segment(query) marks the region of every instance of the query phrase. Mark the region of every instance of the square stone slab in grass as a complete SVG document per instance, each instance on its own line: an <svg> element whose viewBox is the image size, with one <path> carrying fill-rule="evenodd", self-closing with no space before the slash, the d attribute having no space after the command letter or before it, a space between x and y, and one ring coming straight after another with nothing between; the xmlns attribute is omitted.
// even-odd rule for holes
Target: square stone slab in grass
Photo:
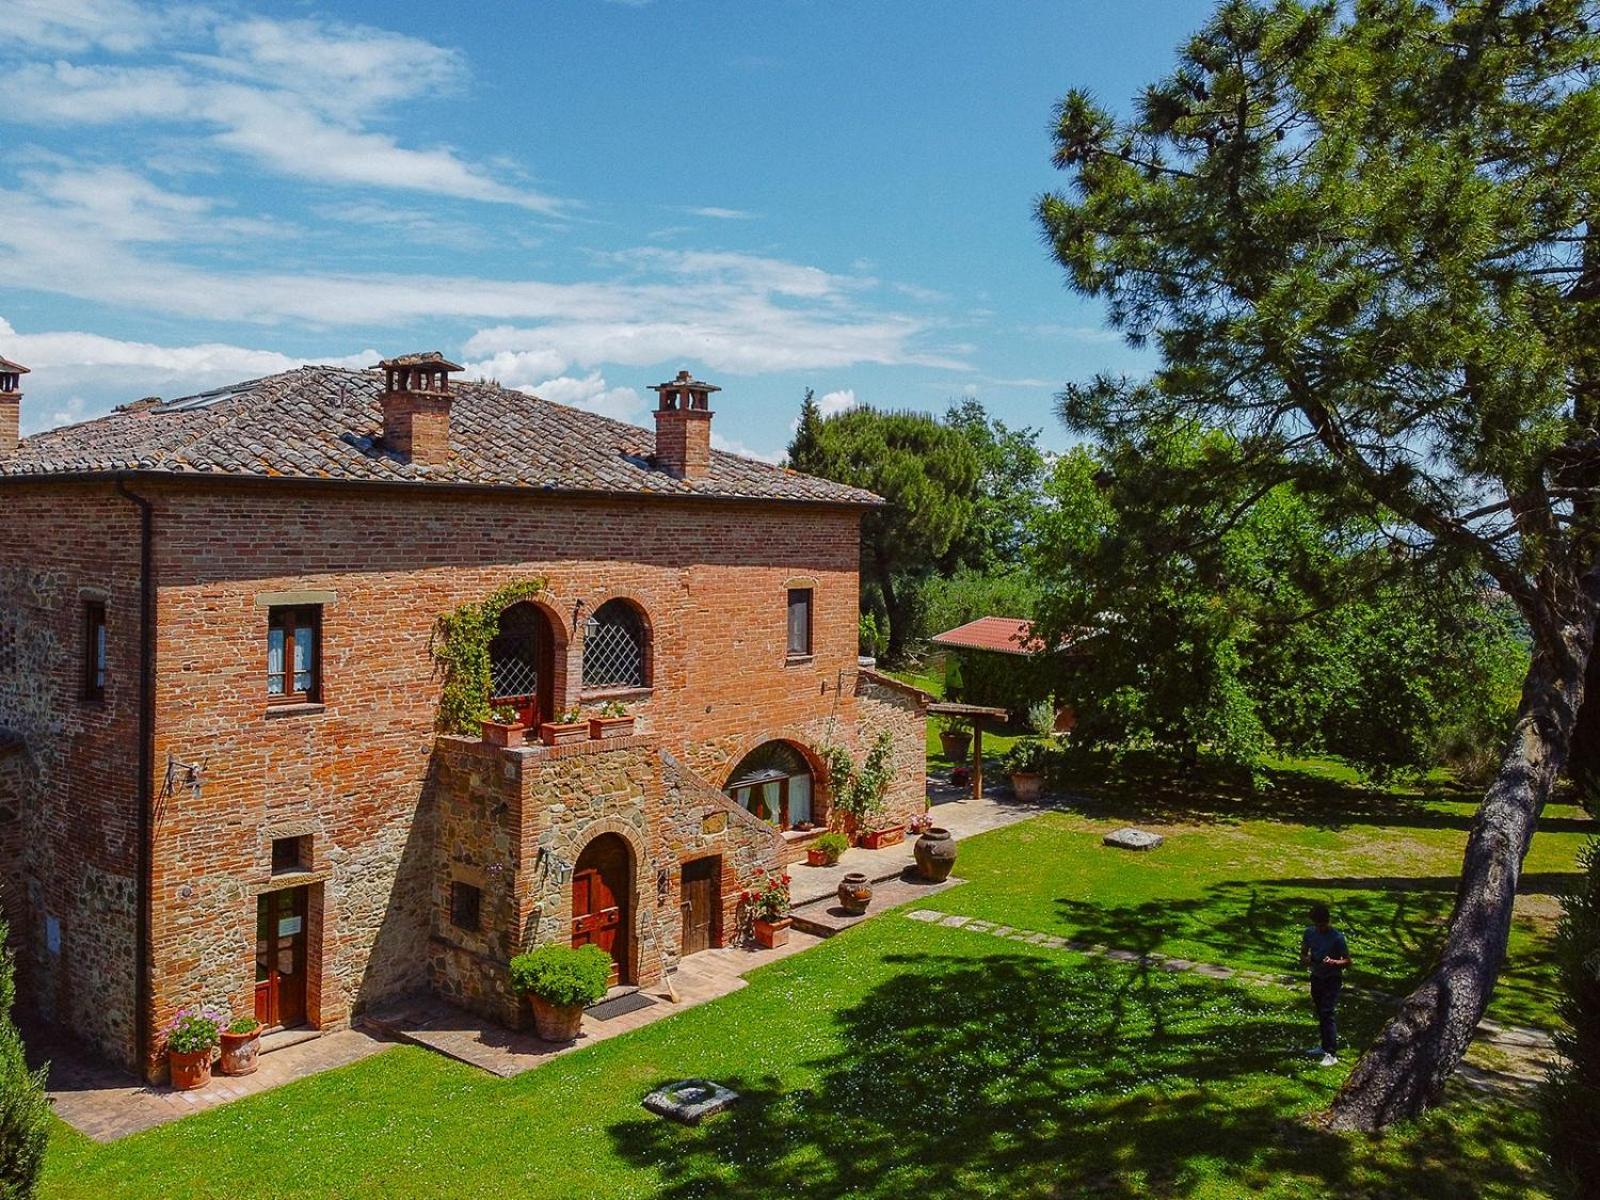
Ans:
<svg viewBox="0 0 1600 1200"><path fill-rule="evenodd" d="M1131 850L1151 850L1160 846L1164 840L1164 836L1131 827L1127 827L1113 831L1103 837L1104 845Z"/></svg>
<svg viewBox="0 0 1600 1200"><path fill-rule="evenodd" d="M685 1124L696 1125L705 1118L723 1110L738 1100L738 1093L711 1081L700 1079L689 1079L667 1085L649 1094L643 1101L643 1106L649 1111Z"/></svg>

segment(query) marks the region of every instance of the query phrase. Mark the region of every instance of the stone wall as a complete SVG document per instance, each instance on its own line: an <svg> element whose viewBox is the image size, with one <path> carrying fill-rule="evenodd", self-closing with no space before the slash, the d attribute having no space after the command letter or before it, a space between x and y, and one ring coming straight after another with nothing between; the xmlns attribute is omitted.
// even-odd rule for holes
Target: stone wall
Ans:
<svg viewBox="0 0 1600 1200"><path fill-rule="evenodd" d="M546 943L570 944L572 921L572 869L593 839L611 833L627 842L632 870L626 905L630 918L629 980L644 987L658 982L679 960L682 941L681 866L712 854L721 858L718 945L736 942L743 932L740 894L751 885L756 868L779 869L782 843L775 830L752 817L661 749L660 735L636 736L564 747L504 750L462 738L440 738L434 782L439 835L434 884L430 977L438 994L508 1025L523 1025L527 1008L508 990L506 970L512 955ZM453 879L483 888L481 929L475 933L452 927L449 896Z"/></svg>
<svg viewBox="0 0 1600 1200"><path fill-rule="evenodd" d="M31 485L7 488L0 565L0 894L18 964L21 1003L117 1062L131 1066L134 1058L139 628L139 526L135 506L106 486L65 488ZM84 603L90 599L106 605L109 665L103 699L84 700Z"/></svg>

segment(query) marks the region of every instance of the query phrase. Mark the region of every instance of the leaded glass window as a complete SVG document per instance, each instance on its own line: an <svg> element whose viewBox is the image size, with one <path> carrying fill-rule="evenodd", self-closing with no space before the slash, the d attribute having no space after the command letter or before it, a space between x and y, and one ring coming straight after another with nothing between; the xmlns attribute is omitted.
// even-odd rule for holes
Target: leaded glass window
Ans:
<svg viewBox="0 0 1600 1200"><path fill-rule="evenodd" d="M588 689L631 687L648 686L647 657L647 636L643 621L636 609L627 601L615 599L601 605L586 621L583 652L583 686Z"/></svg>

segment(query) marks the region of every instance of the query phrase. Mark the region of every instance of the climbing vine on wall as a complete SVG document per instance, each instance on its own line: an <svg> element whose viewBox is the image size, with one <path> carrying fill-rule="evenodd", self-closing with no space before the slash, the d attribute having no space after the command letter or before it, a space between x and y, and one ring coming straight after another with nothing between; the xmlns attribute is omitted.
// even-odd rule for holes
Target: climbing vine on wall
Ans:
<svg viewBox="0 0 1600 1200"><path fill-rule="evenodd" d="M858 822L882 809L885 794L894 777L893 755L895 747L892 735L886 729L877 735L862 762L858 765L846 749L836 743L823 746L821 756L827 769L829 785L832 793L832 809L836 814L849 816Z"/></svg>
<svg viewBox="0 0 1600 1200"><path fill-rule="evenodd" d="M429 650L444 681L436 727L445 732L476 733L490 714L491 669L489 647L497 633L500 615L510 606L546 591L547 580L534 579L508 584L480 602L467 603L437 618Z"/></svg>

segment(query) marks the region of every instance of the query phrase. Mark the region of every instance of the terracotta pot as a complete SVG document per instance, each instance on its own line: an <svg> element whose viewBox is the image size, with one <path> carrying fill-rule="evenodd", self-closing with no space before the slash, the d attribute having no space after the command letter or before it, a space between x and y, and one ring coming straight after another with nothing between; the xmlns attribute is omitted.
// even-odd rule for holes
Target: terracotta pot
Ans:
<svg viewBox="0 0 1600 1200"><path fill-rule="evenodd" d="M766 948L774 948L787 943L792 922L789 916L770 920L765 918L758 917L753 920L753 930L757 943Z"/></svg>
<svg viewBox="0 0 1600 1200"><path fill-rule="evenodd" d="M956 841L946 829L935 827L929 829L919 837L913 848L918 871L922 877L932 882L942 882L950 876L956 859Z"/></svg>
<svg viewBox="0 0 1600 1200"><path fill-rule="evenodd" d="M206 1086L211 1080L211 1062L214 1049L209 1047L201 1051L185 1052L168 1050L169 1068L172 1087L178 1090L193 1090Z"/></svg>
<svg viewBox="0 0 1600 1200"><path fill-rule="evenodd" d="M573 1041L579 1036L584 1005L557 1006L536 995L530 995L536 1033L543 1040L561 1043Z"/></svg>
<svg viewBox="0 0 1600 1200"><path fill-rule="evenodd" d="M225 1031L221 1032L221 1049L219 1065L222 1074L229 1076L241 1076L254 1073L257 1068L261 1032L259 1028L253 1032L237 1034Z"/></svg>
<svg viewBox="0 0 1600 1200"><path fill-rule="evenodd" d="M874 850L897 844L904 840L905 829L902 824L888 828L869 831L861 835L859 844L865 849Z"/></svg>
<svg viewBox="0 0 1600 1200"><path fill-rule="evenodd" d="M632 714L619 717L598 717L590 719L588 725L590 738L594 740L604 740L632 735L636 719Z"/></svg>
<svg viewBox="0 0 1600 1200"><path fill-rule="evenodd" d="M830 856L828 852L813 847L807 849L807 861L809 866L820 867L831 865L829 861Z"/></svg>
<svg viewBox="0 0 1600 1200"><path fill-rule="evenodd" d="M1012 789L1017 799L1027 801L1037 800L1042 797L1044 790L1044 775L1035 773L1012 773L1010 777Z"/></svg>
<svg viewBox="0 0 1600 1200"><path fill-rule="evenodd" d="M539 735L544 745L551 746L570 744L589 740L590 727L587 721L572 723L542 723L539 728Z"/></svg>
<svg viewBox="0 0 1600 1200"><path fill-rule="evenodd" d="M945 757L953 763L959 763L966 760L973 735L967 732L941 731L939 735L940 744Z"/></svg>
<svg viewBox="0 0 1600 1200"><path fill-rule="evenodd" d="M865 913L873 895L873 890L865 875L859 872L853 872L845 875L838 886L837 895L841 905L850 915L860 915Z"/></svg>
<svg viewBox="0 0 1600 1200"><path fill-rule="evenodd" d="M485 720L482 724L482 741L487 744L504 748L518 748L524 744L525 726L519 723L501 723Z"/></svg>

